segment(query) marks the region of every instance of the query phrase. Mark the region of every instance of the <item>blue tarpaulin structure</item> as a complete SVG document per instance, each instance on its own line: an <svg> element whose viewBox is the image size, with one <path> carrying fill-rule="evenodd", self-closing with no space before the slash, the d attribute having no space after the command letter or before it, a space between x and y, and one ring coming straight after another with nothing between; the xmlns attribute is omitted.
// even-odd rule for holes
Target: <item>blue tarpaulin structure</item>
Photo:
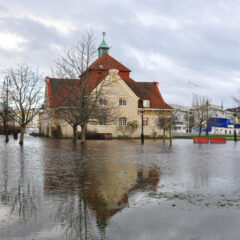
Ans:
<svg viewBox="0 0 240 240"><path fill-rule="evenodd" d="M234 123L233 119L221 118L210 118L208 122L208 128L215 127L220 127L227 128L229 124L230 125L234 125Z"/></svg>
<svg viewBox="0 0 240 240"><path fill-rule="evenodd" d="M234 121L233 119L221 118L210 118L208 122L208 127L210 132L212 127L217 127L228 128L229 125L234 125ZM240 124L235 124L236 129L237 128L240 128Z"/></svg>
<svg viewBox="0 0 240 240"><path fill-rule="evenodd" d="M229 125L234 125L234 121L233 119L221 118L210 118L208 121L208 131L210 132L212 127L215 127L228 128ZM192 130L195 131L199 131L200 129L197 127L193 127ZM235 126L236 128L240 128L240 124L236 124ZM204 132L207 130L204 128L202 130Z"/></svg>

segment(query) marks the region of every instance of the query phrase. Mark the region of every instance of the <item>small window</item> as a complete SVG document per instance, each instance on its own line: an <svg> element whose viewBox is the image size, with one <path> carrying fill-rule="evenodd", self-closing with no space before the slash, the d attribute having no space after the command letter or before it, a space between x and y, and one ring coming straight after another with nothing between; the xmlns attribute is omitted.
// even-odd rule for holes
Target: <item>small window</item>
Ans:
<svg viewBox="0 0 240 240"><path fill-rule="evenodd" d="M126 118L125 117L121 117L120 119L119 117L119 126L126 126Z"/></svg>
<svg viewBox="0 0 240 240"><path fill-rule="evenodd" d="M106 98L101 97L100 99L99 97L99 105L107 105L107 101Z"/></svg>
<svg viewBox="0 0 240 240"><path fill-rule="evenodd" d="M148 118L144 119L143 120L143 126L148 126Z"/></svg>
<svg viewBox="0 0 240 240"><path fill-rule="evenodd" d="M106 117L100 117L99 121L99 125L107 125L107 121Z"/></svg>
<svg viewBox="0 0 240 240"><path fill-rule="evenodd" d="M127 101L126 98L119 98L119 106L126 106L127 105Z"/></svg>
<svg viewBox="0 0 240 240"><path fill-rule="evenodd" d="M143 106L146 107L150 107L150 101L148 100L143 100Z"/></svg>

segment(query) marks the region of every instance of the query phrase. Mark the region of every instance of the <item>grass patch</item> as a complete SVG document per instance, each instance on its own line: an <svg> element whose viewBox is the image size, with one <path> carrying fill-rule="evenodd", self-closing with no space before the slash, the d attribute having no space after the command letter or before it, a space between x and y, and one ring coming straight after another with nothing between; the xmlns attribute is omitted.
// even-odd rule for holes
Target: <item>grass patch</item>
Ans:
<svg viewBox="0 0 240 240"><path fill-rule="evenodd" d="M149 197L156 198L156 199L175 200L186 201L191 204L200 206L205 207L213 206L222 208L225 207L233 207L240 208L240 196L234 197L228 197L223 194L217 195L218 196L213 195L205 194L207 195L202 194L184 193L173 193L163 192L157 193L151 192L150 194L149 192Z"/></svg>
<svg viewBox="0 0 240 240"><path fill-rule="evenodd" d="M201 136L200 137L209 137L207 138L216 137L225 137L227 141L228 140L232 141L234 140L234 136L226 135L206 135L208 136L203 135ZM198 137L200 136L193 135L189 135L191 136L174 136L173 139L193 139L194 137ZM240 141L240 136L237 136L237 140Z"/></svg>

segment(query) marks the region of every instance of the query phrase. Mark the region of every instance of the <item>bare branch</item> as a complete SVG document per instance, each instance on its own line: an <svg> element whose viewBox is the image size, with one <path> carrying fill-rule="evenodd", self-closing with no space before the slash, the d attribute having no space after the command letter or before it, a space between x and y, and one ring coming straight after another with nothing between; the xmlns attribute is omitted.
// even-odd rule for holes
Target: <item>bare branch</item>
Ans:
<svg viewBox="0 0 240 240"><path fill-rule="evenodd" d="M13 111L12 111L15 121L21 126L22 130L20 140L20 144L23 144L23 137L24 131L27 125L38 113L42 104L42 91L44 84L44 82L41 74L36 70L31 69L28 65L18 65L15 69L11 68L6 70L7 75L8 75L11 82L11 86L9 86L9 97L12 102L12 107Z"/></svg>

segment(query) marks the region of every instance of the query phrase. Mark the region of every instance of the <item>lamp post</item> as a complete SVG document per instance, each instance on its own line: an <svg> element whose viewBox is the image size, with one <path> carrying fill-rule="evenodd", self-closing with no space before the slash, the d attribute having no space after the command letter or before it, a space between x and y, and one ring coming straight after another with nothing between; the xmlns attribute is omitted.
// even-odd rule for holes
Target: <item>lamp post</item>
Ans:
<svg viewBox="0 0 240 240"><path fill-rule="evenodd" d="M236 129L237 119L236 121L237 115L236 111L235 109L234 116L234 141L237 142L237 134Z"/></svg>
<svg viewBox="0 0 240 240"><path fill-rule="evenodd" d="M8 129L8 100L9 86L11 86L11 82L9 78L9 76L6 76L4 79L3 86L6 87L6 94L5 109L5 120L6 118L5 135L6 137L5 142L7 143L9 142Z"/></svg>
<svg viewBox="0 0 240 240"><path fill-rule="evenodd" d="M141 134L141 142L143 146L144 143L144 137L143 124L143 117L144 111L144 107L143 105L140 111L141 111L141 121L142 125Z"/></svg>

